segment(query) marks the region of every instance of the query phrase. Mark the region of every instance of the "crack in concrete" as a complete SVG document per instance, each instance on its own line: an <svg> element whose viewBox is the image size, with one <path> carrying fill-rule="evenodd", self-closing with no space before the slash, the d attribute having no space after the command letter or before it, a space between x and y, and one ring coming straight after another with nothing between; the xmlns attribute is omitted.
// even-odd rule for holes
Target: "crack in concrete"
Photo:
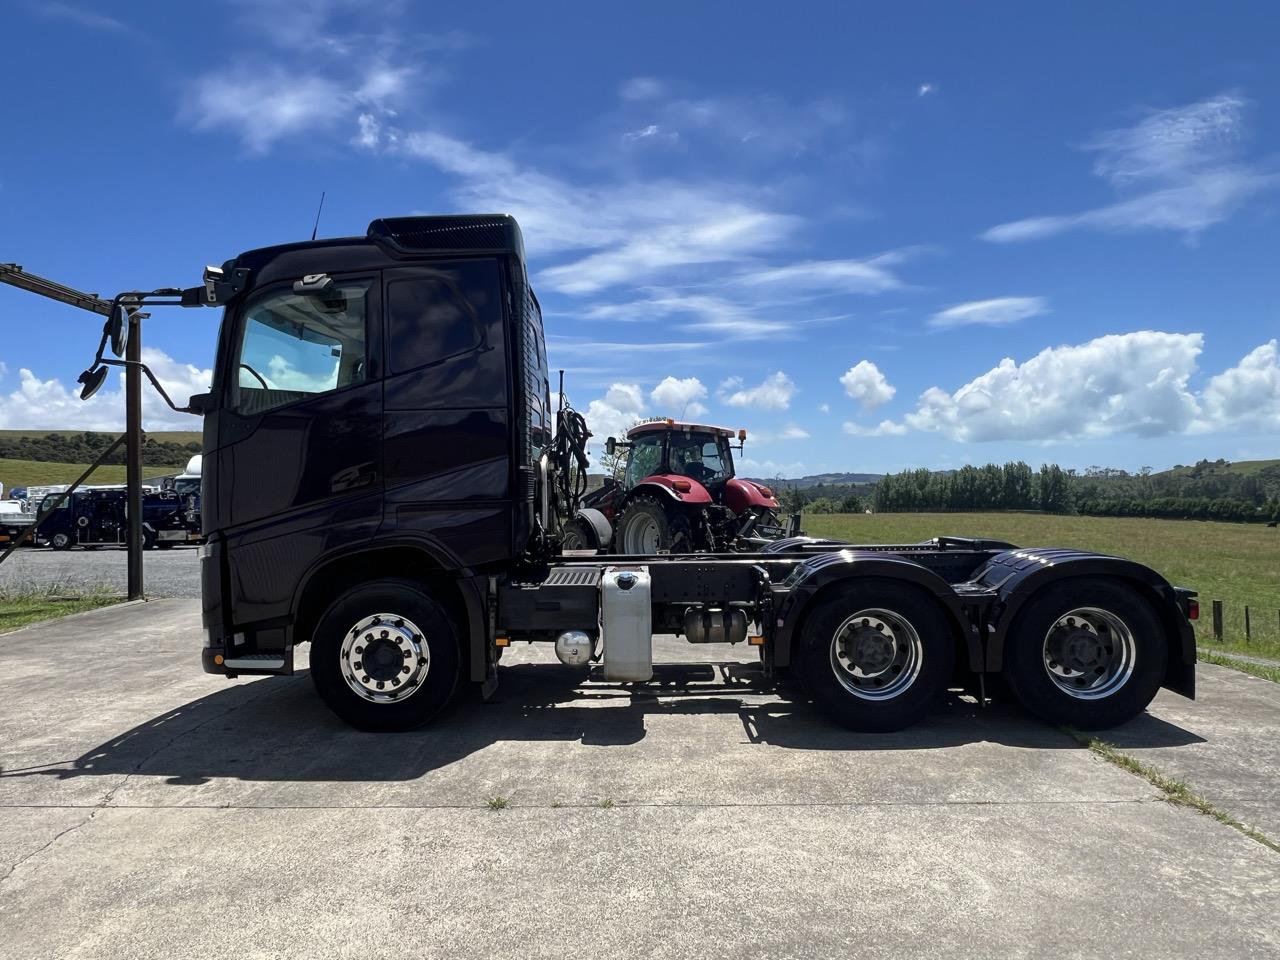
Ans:
<svg viewBox="0 0 1280 960"><path fill-rule="evenodd" d="M17 860L6 873L0 876L0 885L4 884L17 870L29 861L47 850L62 837L78 830L94 819L103 808L100 804L92 808L89 815L79 822L57 833L47 842L37 849Z"/></svg>

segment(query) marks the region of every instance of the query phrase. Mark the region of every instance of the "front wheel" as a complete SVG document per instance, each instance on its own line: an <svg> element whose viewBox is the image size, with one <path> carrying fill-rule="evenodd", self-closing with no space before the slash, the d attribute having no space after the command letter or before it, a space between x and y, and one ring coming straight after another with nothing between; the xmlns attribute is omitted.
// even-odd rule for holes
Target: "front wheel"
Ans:
<svg viewBox="0 0 1280 960"><path fill-rule="evenodd" d="M425 724L447 705L459 687L461 671L459 631L442 606L428 594L423 585L408 580L385 579L355 587L337 599L322 616L313 634L310 658L311 675L320 697L339 717L356 728L377 731L407 730Z"/></svg>
<svg viewBox="0 0 1280 960"><path fill-rule="evenodd" d="M1132 590L1114 582L1095 579L1066 580L1042 589L1019 610L1004 643L1004 675L1016 697L1028 711L1047 721L1087 729L1101 729L1120 725L1142 712L1156 695L1166 670L1168 649L1164 633L1151 606Z"/></svg>
<svg viewBox="0 0 1280 960"><path fill-rule="evenodd" d="M945 689L953 670L955 653L953 631L935 600L916 588L889 580L866 580L836 588L805 617L795 661L801 684L824 713L851 729L869 732L886 732L901 729L921 719Z"/></svg>
<svg viewBox="0 0 1280 960"><path fill-rule="evenodd" d="M593 550L597 549L593 532L589 530L586 522L580 519L573 519L564 525L561 536L563 550Z"/></svg>
<svg viewBox="0 0 1280 960"><path fill-rule="evenodd" d="M69 550L73 545L73 541L70 535L64 532L59 532L54 534L50 540L50 545L53 550Z"/></svg>

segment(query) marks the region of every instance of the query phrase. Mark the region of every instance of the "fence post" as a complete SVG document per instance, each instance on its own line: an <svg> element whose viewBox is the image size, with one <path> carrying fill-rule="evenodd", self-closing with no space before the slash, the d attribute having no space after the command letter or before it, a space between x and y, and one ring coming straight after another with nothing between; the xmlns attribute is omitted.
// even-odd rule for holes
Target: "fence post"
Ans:
<svg viewBox="0 0 1280 960"><path fill-rule="evenodd" d="M1244 617L1245 639L1246 643L1249 643L1251 639L1250 614L1250 610L1247 604L1244 609Z"/></svg>
<svg viewBox="0 0 1280 960"><path fill-rule="evenodd" d="M1223 638L1223 601L1214 599L1212 602L1212 610L1213 632L1215 641L1222 642Z"/></svg>

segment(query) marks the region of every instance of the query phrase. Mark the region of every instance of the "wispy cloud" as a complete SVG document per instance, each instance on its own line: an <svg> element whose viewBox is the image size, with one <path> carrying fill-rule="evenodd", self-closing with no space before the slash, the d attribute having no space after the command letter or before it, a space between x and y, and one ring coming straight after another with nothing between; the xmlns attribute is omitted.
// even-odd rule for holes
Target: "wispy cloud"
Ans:
<svg viewBox="0 0 1280 960"><path fill-rule="evenodd" d="M29 4L28 9L47 18L63 20L88 29L111 33L132 34L139 32L135 28L124 22L101 12L61 2L42 2Z"/></svg>
<svg viewBox="0 0 1280 960"><path fill-rule="evenodd" d="M1096 155L1093 171L1120 191L1136 192L1134 196L1085 212L1036 216L994 226L981 235L991 242L1014 242L1041 238L1077 229L1091 229L1109 232L1171 230L1194 238L1199 232L1232 216L1251 195L1280 186L1280 174L1267 167L1241 159L1246 101L1229 93L1184 106L1151 112L1134 126L1103 132L1082 146Z"/></svg>
<svg viewBox="0 0 1280 960"><path fill-rule="evenodd" d="M805 261L759 270L741 275L737 282L754 287L780 287L803 290L866 294L875 294L901 289L905 284L891 268L900 264L909 256L910 251L896 251L863 260L851 259L839 260Z"/></svg>
<svg viewBox="0 0 1280 960"><path fill-rule="evenodd" d="M1003 326L1015 323L1028 318L1046 313L1048 309L1047 299L1040 297L1007 296L958 304L935 313L929 320L929 326L936 328L951 328L969 325Z"/></svg>

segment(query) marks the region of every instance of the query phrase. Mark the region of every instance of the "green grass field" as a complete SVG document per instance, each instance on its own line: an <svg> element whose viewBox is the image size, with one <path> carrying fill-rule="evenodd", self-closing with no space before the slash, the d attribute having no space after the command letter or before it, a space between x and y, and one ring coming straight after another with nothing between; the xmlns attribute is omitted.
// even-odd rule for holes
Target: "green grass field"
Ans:
<svg viewBox="0 0 1280 960"><path fill-rule="evenodd" d="M35 461L0 458L0 480L6 493L13 488L34 485L69 483L77 478L87 465ZM114 484L125 482L125 465L106 465L99 468L87 482L94 484ZM144 477L150 477L181 472L185 465L156 466L147 464L143 469Z"/></svg>
<svg viewBox="0 0 1280 960"><path fill-rule="evenodd" d="M940 535L993 537L1027 547L1044 546L1077 547L1131 558L1155 568L1173 584L1199 590L1203 614L1197 626L1200 643L1212 643L1211 599L1225 602L1225 649L1280 658L1280 529L1256 525L1132 518L1106 518L1014 513L886 514L872 515L804 515L806 533L866 543L909 543ZM1251 607L1252 643L1244 641L1244 605Z"/></svg>
<svg viewBox="0 0 1280 960"><path fill-rule="evenodd" d="M158 442L169 442L183 444L192 442L200 443L202 439L202 433L198 430L192 431L148 431L147 436ZM62 430L20 430L6 429L0 431L0 439L42 438L51 434L61 436L79 436L86 431ZM110 437L114 437L115 433L100 431L88 431Z"/></svg>

